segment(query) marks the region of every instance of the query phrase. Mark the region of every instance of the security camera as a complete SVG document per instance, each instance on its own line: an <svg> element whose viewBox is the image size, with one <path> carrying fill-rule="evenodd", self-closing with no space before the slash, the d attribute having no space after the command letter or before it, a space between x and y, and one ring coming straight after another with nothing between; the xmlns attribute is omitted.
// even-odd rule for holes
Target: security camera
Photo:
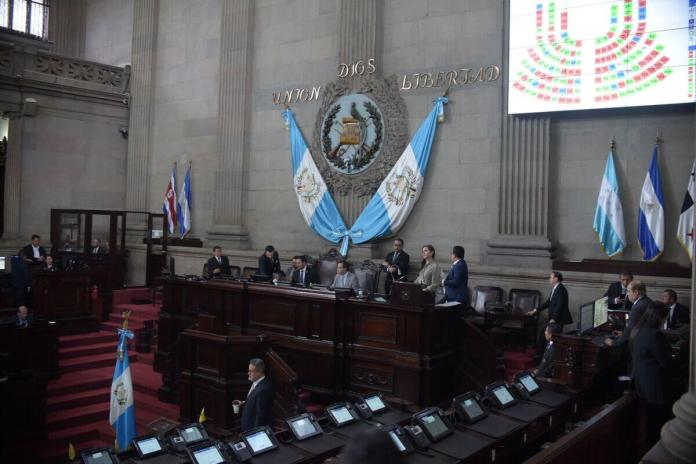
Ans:
<svg viewBox="0 0 696 464"><path fill-rule="evenodd" d="M128 139L129 130L127 126L122 126L118 128L119 132L122 136L124 139Z"/></svg>

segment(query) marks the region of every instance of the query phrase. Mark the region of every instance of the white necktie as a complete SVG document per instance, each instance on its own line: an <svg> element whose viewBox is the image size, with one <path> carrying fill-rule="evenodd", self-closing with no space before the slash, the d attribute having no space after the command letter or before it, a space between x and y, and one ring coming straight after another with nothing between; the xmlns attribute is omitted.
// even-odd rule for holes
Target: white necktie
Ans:
<svg viewBox="0 0 696 464"><path fill-rule="evenodd" d="M217 257L218 264L221 264L221 258L219 257Z"/></svg>

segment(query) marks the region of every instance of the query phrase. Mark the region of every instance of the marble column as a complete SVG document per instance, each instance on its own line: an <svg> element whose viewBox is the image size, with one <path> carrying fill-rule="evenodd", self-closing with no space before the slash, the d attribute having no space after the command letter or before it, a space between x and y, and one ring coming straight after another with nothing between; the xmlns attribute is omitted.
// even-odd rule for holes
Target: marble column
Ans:
<svg viewBox="0 0 696 464"><path fill-rule="evenodd" d="M132 48L131 56L132 66L129 89L130 101L126 188L126 209L133 211L149 211L149 174L151 143L150 131L151 127L156 55L156 44L158 21L159 0L139 0L134 2Z"/></svg>
<svg viewBox="0 0 696 464"><path fill-rule="evenodd" d="M251 92L253 73L252 65L253 51L254 0L222 1L218 115L218 159L214 190L214 201L213 224L207 235L209 240L237 249L248 249L248 239L243 216L246 193L246 173L248 158Z"/></svg>
<svg viewBox="0 0 696 464"><path fill-rule="evenodd" d="M50 2L48 35L51 42L51 51L58 54L79 58L83 58L85 51L85 43L86 35L85 0L53 0Z"/></svg>
<svg viewBox="0 0 696 464"><path fill-rule="evenodd" d="M509 116L503 120L503 132L501 152L498 221L497 237L488 242L486 263L496 265L523 265L538 268L551 268L552 248L548 235L549 200L549 167L550 119L546 117L525 117Z"/></svg>
<svg viewBox="0 0 696 464"><path fill-rule="evenodd" d="M383 0L339 0L338 21L339 38L338 49L338 63L349 63L361 60L366 61L373 57L379 72L379 53L381 49L382 31L381 25L382 9ZM347 224L352 224L370 200L371 195L359 196L352 191L345 195L334 195L335 201ZM351 246L351 258L356 260L381 257L376 255L377 249L377 244L365 244L358 246ZM349 77L344 79L352 84L354 79Z"/></svg>
<svg viewBox="0 0 696 464"><path fill-rule="evenodd" d="M20 228L21 179L23 123L23 117L9 120L8 137L8 142L5 165L4 204L4 228L2 236L3 240L18 238L20 233Z"/></svg>

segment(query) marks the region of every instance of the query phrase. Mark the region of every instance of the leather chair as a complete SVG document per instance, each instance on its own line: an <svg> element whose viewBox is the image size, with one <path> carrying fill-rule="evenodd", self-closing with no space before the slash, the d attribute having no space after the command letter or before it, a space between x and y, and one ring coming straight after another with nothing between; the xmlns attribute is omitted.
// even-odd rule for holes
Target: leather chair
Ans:
<svg viewBox="0 0 696 464"><path fill-rule="evenodd" d="M258 270L258 268L254 267L246 267L246 265L241 273L242 277L248 278L252 275L256 274ZM237 266L231 266L231 274L232 276L239 276L239 267ZM235 274L235 268L236 270L236 275Z"/></svg>
<svg viewBox="0 0 696 464"><path fill-rule="evenodd" d="M317 269L320 284L323 285L328 286L332 284L337 272L337 261L332 260L328 259L323 259L320 261L318 261L316 271Z"/></svg>
<svg viewBox="0 0 696 464"><path fill-rule="evenodd" d="M519 335L522 341L522 351L526 352L527 343L531 337L533 345L537 330L537 316L528 316L527 312L536 307L541 303L542 294L537 290L517 289L511 289L509 293L509 300L506 306L507 314L505 319L502 324L502 328L506 329L509 334Z"/></svg>
<svg viewBox="0 0 696 464"><path fill-rule="evenodd" d="M203 265L201 276L205 278L208 278L209 276L209 270L207 262Z"/></svg>
<svg viewBox="0 0 696 464"><path fill-rule="evenodd" d="M230 266L230 273L232 277L240 277L241 273L241 270L239 266ZM248 268L245 268L245 272L246 270Z"/></svg>
<svg viewBox="0 0 696 464"><path fill-rule="evenodd" d="M474 288L471 300L471 306L475 312L481 315L485 314L486 310L495 305L501 305L504 297L504 291L499 287L477 286Z"/></svg>

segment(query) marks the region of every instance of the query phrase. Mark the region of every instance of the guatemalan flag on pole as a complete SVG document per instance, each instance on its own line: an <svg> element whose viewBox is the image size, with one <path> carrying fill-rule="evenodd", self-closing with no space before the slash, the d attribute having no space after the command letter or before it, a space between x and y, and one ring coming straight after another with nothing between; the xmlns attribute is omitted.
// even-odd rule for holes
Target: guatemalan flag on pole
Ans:
<svg viewBox="0 0 696 464"><path fill-rule="evenodd" d="M176 182L177 175L176 168L176 162L174 164L167 188L165 192L163 207L163 212L166 217L168 224L168 229L169 235L173 235L175 231L175 227L177 224L177 205Z"/></svg>
<svg viewBox="0 0 696 464"><path fill-rule="evenodd" d="M607 161L598 198L594 221L594 229L602 246L609 257L612 257L623 252L626 243L623 213L619 192L619 187L614 162L613 154L610 150Z"/></svg>
<svg viewBox="0 0 696 464"><path fill-rule="evenodd" d="M296 122L293 112L289 108L281 113L290 132L291 154L294 189L296 193L301 212L307 225L319 235L332 243L338 243L346 233L346 227L341 215L314 161L304 138Z"/></svg>
<svg viewBox="0 0 696 464"><path fill-rule="evenodd" d="M351 229L350 238L356 243L363 243L376 238L392 235L398 231L405 222L416 203L421 193L427 169L438 121L442 121L444 116L444 105L448 100L444 96L436 99L432 109L415 134L406 148L354 224Z"/></svg>
<svg viewBox="0 0 696 464"><path fill-rule="evenodd" d="M118 329L119 340L117 351L117 359L111 387L111 399L109 420L116 434L116 442L120 451L126 450L129 446L131 442L136 436L136 427L133 392L131 373L128 356L127 339L132 339L134 336L132 332L126 329Z"/></svg>
<svg viewBox="0 0 696 464"><path fill-rule="evenodd" d="M653 151L652 158L642 189L640 200L640 207L638 225L638 238L640 246L643 252L643 259L646 261L654 261L662 254L664 247L664 198L658 160L658 144L656 144Z"/></svg>
<svg viewBox="0 0 696 464"><path fill-rule="evenodd" d="M189 162L184 181L178 198L177 211L180 237L184 237L191 229L191 163Z"/></svg>
<svg viewBox="0 0 696 464"><path fill-rule="evenodd" d="M694 230L694 198L696 198L696 186L695 182L696 160L691 171L686 193L683 202L679 219L677 231L677 237L690 259L693 260Z"/></svg>

